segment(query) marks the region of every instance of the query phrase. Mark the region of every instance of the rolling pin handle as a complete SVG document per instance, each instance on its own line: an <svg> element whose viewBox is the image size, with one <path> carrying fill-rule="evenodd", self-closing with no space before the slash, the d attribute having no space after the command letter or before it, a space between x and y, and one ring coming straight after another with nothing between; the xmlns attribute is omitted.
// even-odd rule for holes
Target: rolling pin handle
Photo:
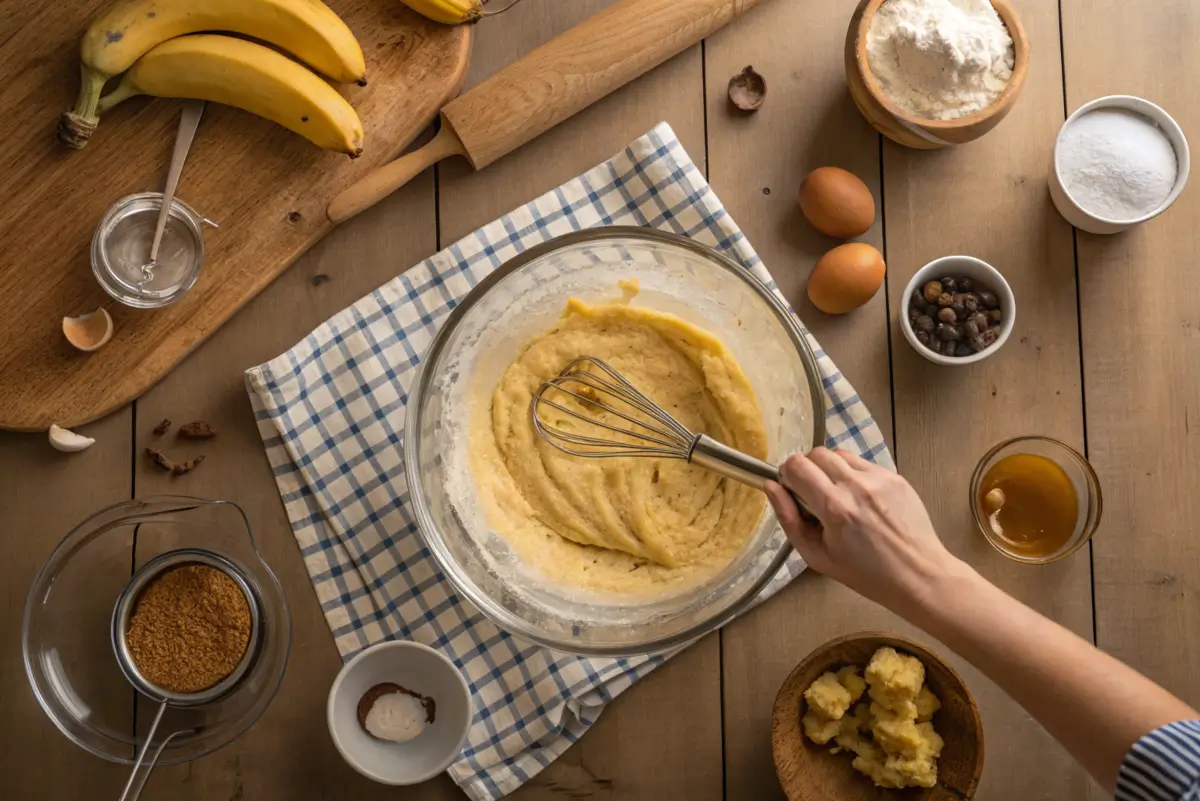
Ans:
<svg viewBox="0 0 1200 801"><path fill-rule="evenodd" d="M334 197L327 208L327 216L332 223L338 224L366 210L406 184L426 169L449 156L466 154L463 144L450 125L443 120L441 128L436 136L424 146L372 171Z"/></svg>

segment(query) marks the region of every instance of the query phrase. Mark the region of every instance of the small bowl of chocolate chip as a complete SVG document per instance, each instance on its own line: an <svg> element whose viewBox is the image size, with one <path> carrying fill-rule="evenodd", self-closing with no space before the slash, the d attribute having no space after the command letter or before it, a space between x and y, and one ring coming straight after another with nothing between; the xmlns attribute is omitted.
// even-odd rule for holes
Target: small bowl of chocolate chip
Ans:
<svg viewBox="0 0 1200 801"><path fill-rule="evenodd" d="M969 256L955 255L937 259L918 270L906 288L900 322L905 338L920 355L932 362L943 365L960 366L980 361L997 352L1009 337L1014 326L1016 311L1015 297L1008 283L997 270L985 262Z"/></svg>

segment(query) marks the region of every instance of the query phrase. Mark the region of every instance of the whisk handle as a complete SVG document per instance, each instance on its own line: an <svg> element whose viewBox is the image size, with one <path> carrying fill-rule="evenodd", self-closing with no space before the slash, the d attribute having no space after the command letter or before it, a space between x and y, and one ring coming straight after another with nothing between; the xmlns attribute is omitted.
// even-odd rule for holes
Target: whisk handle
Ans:
<svg viewBox="0 0 1200 801"><path fill-rule="evenodd" d="M688 461L730 479L763 490L767 479L781 484L780 472L777 467L728 446L704 434L699 434L693 442ZM801 516L806 522L819 528L820 522L796 495L789 490L799 509Z"/></svg>

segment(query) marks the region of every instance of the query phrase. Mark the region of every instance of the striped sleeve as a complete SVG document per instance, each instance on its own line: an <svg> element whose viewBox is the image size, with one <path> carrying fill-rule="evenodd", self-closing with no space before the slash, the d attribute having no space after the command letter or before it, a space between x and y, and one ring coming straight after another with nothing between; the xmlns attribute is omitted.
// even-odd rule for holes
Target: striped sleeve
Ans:
<svg viewBox="0 0 1200 801"><path fill-rule="evenodd" d="M1146 735L1134 744L1121 765L1116 788L1115 801L1200 801L1200 720L1170 723Z"/></svg>

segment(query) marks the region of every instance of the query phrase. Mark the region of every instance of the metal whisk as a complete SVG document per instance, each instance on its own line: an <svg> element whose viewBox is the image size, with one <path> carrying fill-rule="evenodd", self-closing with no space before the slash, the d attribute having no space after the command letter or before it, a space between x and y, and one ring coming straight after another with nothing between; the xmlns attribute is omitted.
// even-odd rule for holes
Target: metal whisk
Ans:
<svg viewBox="0 0 1200 801"><path fill-rule="evenodd" d="M587 458L656 457L682 459L728 478L762 490L767 480L780 482L780 473L777 467L728 446L704 434L695 434L605 362L592 357L583 357L570 362L558 376L542 383L534 394L531 404L532 423L540 435L553 446L566 453ZM554 423L545 416L547 406L587 425L583 431L575 431ZM802 515L810 524L819 525L817 519L792 492ZM603 411L624 422L609 423L597 417ZM601 428L600 437L583 432ZM610 432L619 438L607 438L602 431ZM578 402L569 406L568 396Z"/></svg>

